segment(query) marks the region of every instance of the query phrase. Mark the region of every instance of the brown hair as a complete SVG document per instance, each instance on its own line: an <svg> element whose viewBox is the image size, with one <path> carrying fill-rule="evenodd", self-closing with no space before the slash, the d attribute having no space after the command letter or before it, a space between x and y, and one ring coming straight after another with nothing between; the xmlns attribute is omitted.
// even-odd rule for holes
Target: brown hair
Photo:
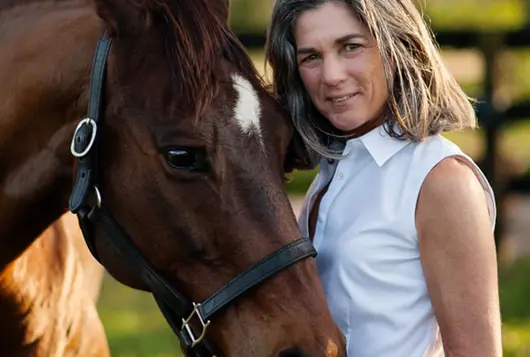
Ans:
<svg viewBox="0 0 530 357"><path fill-rule="evenodd" d="M275 0L266 46L266 55L273 72L273 90L292 117L295 126L308 146L320 154L329 157L336 157L336 154L329 149L325 140L329 137L329 130L322 127L326 121L311 102L298 73L296 58L296 47L292 32L298 18L302 12L316 8L330 1L342 2L348 5L368 29L376 42L382 59L389 93L385 118L386 128L391 136L419 141L429 136L444 132L476 127L476 115L470 99L464 92L445 66L431 31L427 27L419 11L411 0ZM321 135L325 130L327 135Z"/></svg>

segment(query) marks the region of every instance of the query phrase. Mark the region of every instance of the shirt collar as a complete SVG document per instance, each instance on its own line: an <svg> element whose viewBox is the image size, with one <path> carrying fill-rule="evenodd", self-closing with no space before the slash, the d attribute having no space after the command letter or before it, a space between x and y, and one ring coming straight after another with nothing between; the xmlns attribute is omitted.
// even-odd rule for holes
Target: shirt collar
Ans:
<svg viewBox="0 0 530 357"><path fill-rule="evenodd" d="M382 125L375 128L361 137L348 140L346 144L347 150L352 148L356 142L361 142L374 160L379 166L383 166L386 161L388 160L403 148L410 143L410 139L398 139L393 137L388 134L383 125Z"/></svg>

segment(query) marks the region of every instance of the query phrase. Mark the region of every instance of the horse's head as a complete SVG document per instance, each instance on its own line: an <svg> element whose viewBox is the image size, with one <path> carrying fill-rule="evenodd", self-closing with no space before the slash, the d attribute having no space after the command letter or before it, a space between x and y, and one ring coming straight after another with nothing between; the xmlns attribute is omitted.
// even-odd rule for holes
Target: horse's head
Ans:
<svg viewBox="0 0 530 357"><path fill-rule="evenodd" d="M96 0L97 11L113 41L107 60L107 73L104 85L104 106L99 144L98 182L105 209L114 220L119 223L132 242L163 279L191 301L203 302L239 274L245 272L263 258L287 246L300 238L300 233L283 184L285 157L293 132L290 121L260 82L250 59L227 26L227 0L214 7L211 0ZM344 356L343 338L330 315L313 259L302 259L284 268L278 266L300 253L300 247L250 275L252 282L258 280L269 270L279 269L277 273L234 299L212 317L205 339L218 356ZM152 273L138 274L138 263L117 252L98 227L93 233L96 251L108 271L118 280L135 288L153 291ZM161 297L163 311L171 310L172 298ZM196 336L203 330L203 326L194 326ZM221 294L215 304L226 297Z"/></svg>

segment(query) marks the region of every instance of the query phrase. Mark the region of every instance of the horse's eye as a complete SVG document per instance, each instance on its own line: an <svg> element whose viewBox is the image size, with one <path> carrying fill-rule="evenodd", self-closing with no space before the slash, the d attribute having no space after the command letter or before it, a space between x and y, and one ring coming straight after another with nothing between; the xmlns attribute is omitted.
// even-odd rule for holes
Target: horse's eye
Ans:
<svg viewBox="0 0 530 357"><path fill-rule="evenodd" d="M166 151L166 159L169 165L174 168L183 170L196 171L206 171L208 167L205 153L202 150L193 148L179 147L181 148L171 148Z"/></svg>

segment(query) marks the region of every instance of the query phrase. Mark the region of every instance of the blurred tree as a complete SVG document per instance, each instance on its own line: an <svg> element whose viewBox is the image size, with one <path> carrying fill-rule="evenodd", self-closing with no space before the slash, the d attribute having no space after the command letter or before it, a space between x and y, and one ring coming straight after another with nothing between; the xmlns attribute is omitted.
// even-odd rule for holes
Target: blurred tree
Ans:
<svg viewBox="0 0 530 357"><path fill-rule="evenodd" d="M266 31L268 21L272 10L272 0L231 0L231 14L230 23L233 29L238 33L257 33Z"/></svg>
<svg viewBox="0 0 530 357"><path fill-rule="evenodd" d="M528 21L527 17L526 0L427 0L425 7L425 13L431 20L431 26L436 29L466 29L495 30L500 29L505 30L521 28Z"/></svg>
<svg viewBox="0 0 530 357"><path fill-rule="evenodd" d="M482 30L503 29L512 29L519 28L530 22L530 0L415 0L420 8L424 9L424 13L434 29L478 29ZM265 32L272 8L273 0L231 0L231 25L237 33L256 33Z"/></svg>

